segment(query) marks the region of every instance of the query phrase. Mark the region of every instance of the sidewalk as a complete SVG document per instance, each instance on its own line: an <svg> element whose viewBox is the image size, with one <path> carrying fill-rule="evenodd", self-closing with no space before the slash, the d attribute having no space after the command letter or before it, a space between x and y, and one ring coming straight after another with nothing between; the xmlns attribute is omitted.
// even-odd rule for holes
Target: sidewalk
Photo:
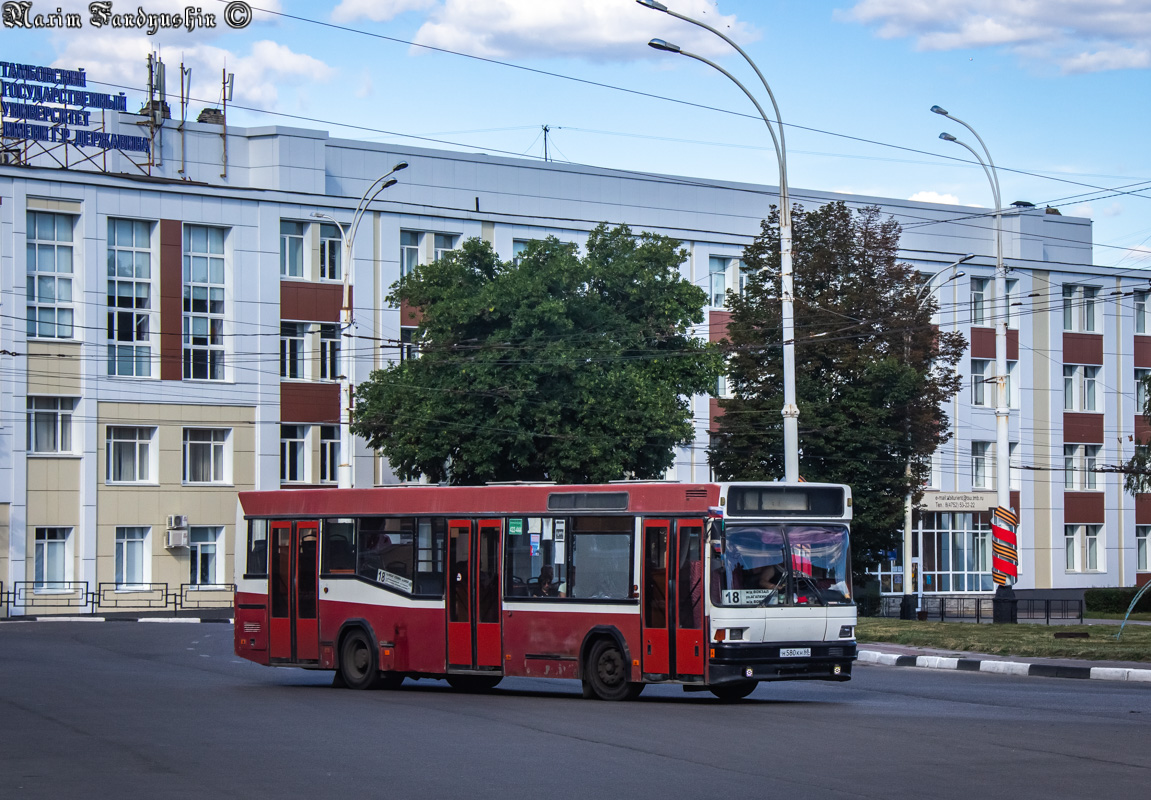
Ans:
<svg viewBox="0 0 1151 800"><path fill-rule="evenodd" d="M864 664L889 666L972 671L1019 676L1052 677L1151 683L1151 664L1143 662L1098 661L1050 658L1027 658L934 649L887 643L868 643L860 642L858 646L858 662Z"/></svg>

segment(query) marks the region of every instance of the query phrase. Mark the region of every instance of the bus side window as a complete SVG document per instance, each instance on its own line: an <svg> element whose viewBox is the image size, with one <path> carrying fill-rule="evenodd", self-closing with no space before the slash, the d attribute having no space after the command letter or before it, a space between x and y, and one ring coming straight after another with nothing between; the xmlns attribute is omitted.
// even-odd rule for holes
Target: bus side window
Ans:
<svg viewBox="0 0 1151 800"><path fill-rule="evenodd" d="M351 574L355 572L354 520L349 519L324 519L322 523L322 551L321 574Z"/></svg>
<svg viewBox="0 0 1151 800"><path fill-rule="evenodd" d="M266 576L268 572L268 520L249 520L249 528L246 567L245 574L253 576Z"/></svg>

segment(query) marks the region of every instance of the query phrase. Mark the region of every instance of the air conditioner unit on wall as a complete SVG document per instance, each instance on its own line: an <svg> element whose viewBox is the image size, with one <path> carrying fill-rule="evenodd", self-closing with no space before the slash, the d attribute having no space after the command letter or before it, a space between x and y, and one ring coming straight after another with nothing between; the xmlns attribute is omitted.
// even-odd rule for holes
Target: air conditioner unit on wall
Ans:
<svg viewBox="0 0 1151 800"><path fill-rule="evenodd" d="M175 529L182 529L187 528L187 516L183 515L168 515L166 527L170 530Z"/></svg>
<svg viewBox="0 0 1151 800"><path fill-rule="evenodd" d="M166 533L165 547L168 549L188 547L189 541L189 535L187 529L169 529Z"/></svg>

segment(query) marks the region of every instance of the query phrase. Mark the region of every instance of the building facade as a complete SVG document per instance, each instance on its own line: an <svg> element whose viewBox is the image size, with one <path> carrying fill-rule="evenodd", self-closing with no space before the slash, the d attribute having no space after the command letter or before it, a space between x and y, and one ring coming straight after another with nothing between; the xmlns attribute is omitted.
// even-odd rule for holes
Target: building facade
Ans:
<svg viewBox="0 0 1151 800"><path fill-rule="evenodd" d="M5 140L6 163L0 166L0 344L5 379L0 385L0 578L14 614L86 609L154 608L178 595L185 608L228 597L237 520L236 491L334 483L342 460L339 417L341 361L350 347L353 383L390 360L412 357L413 318L384 302L389 288L404 271L478 236L509 260L530 240L551 236L580 245L601 221L676 237L688 251L681 272L710 296L705 335L723 338L725 292L739 290L739 258L777 197L775 187L636 173L330 138L325 132L278 127L240 128L112 112L103 123L109 135L149 133L149 153L103 150L97 158L63 160L45 145ZM1151 505L1122 491L1121 476L1096 470L1128 458L1145 429L1136 379L1151 366L1146 276L1091 266L1091 222L1024 206L1005 216L1005 256L1009 267L1012 487L1022 517L1021 588L1133 585L1147 579ZM939 325L968 336L965 388L947 408L956 435L936 456L925 508L916 514L917 575L925 592L966 593L992 590L986 493L994 489L994 411L986 378L993 374L994 238L991 219L968 208L793 190L793 200L810 208L832 200L880 207L903 224L902 257L932 275L972 252L962 277L941 281ZM668 480L707 481L706 447L717 409L716 397L695 397L696 442L678 453ZM411 166L367 210L346 264L336 223L348 223L368 185L403 160ZM357 440L350 462L356 487L396 483L389 466ZM350 285L355 328L340 326L345 277ZM888 591L903 591L901 572L881 566Z"/></svg>

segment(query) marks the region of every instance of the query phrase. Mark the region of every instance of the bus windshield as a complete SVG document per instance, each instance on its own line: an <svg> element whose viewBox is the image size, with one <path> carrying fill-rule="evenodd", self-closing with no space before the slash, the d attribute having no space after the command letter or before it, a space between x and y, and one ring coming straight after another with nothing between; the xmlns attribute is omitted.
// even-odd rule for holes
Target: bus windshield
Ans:
<svg viewBox="0 0 1151 800"><path fill-rule="evenodd" d="M713 603L723 606L751 607L785 605L822 605L851 604L849 538L846 526L830 524L753 524L745 525L729 524L719 539L712 542L711 591Z"/></svg>

